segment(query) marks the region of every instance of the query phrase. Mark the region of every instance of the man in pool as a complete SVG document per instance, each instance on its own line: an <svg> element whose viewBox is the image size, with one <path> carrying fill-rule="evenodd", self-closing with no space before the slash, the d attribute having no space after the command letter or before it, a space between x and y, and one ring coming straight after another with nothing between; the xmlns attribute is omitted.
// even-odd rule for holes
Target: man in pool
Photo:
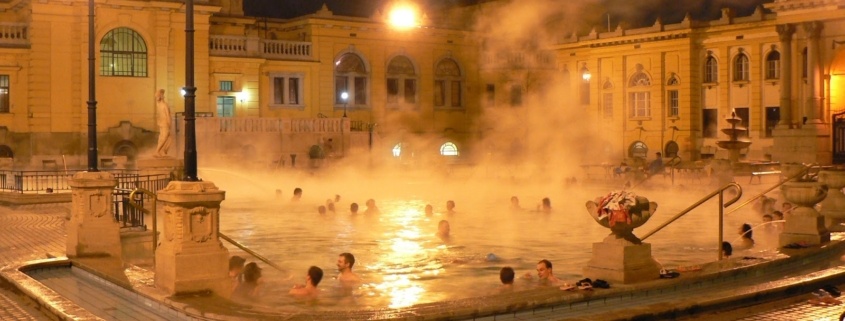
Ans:
<svg viewBox="0 0 845 321"><path fill-rule="evenodd" d="M451 215L456 213L454 209L455 209L455 202L452 200L448 200L446 203L446 210L447 214Z"/></svg>
<svg viewBox="0 0 845 321"><path fill-rule="evenodd" d="M351 203L350 206L350 214L352 215L356 215L358 214L359 206L357 203Z"/></svg>
<svg viewBox="0 0 845 321"><path fill-rule="evenodd" d="M337 262L337 267L340 274L337 278L344 287L353 287L361 282L361 278L356 274L352 272L352 268L355 263L355 257L351 253L345 252L339 255Z"/></svg>
<svg viewBox="0 0 845 321"><path fill-rule="evenodd" d="M289 294L295 297L303 299L316 299L319 293L317 287L321 280L323 276L323 272L320 268L315 266L311 266L308 271L306 277L306 281L304 285L300 284L294 285L292 289L289 292Z"/></svg>
<svg viewBox="0 0 845 321"><path fill-rule="evenodd" d="M500 271L500 281L502 282L502 286L498 289L501 291L508 291L513 290L513 284L515 273L512 267L503 267Z"/></svg>
<svg viewBox="0 0 845 321"><path fill-rule="evenodd" d="M537 263L537 274L540 284L551 285L557 284L561 282L561 280L554 276L553 273L552 263L544 258ZM526 278L531 278L530 272L526 274Z"/></svg>

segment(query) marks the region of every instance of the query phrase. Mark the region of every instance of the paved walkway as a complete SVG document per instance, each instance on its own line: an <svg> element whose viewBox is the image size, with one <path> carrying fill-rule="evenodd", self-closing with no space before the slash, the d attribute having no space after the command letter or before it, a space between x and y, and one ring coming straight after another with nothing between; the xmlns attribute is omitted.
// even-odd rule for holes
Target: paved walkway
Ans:
<svg viewBox="0 0 845 321"><path fill-rule="evenodd" d="M0 266L5 266L11 263L47 258L48 253L65 255L65 211L54 208L33 207L23 210L13 210L0 206ZM15 292L11 286L0 282L0 320L52 320L30 304L29 299Z"/></svg>

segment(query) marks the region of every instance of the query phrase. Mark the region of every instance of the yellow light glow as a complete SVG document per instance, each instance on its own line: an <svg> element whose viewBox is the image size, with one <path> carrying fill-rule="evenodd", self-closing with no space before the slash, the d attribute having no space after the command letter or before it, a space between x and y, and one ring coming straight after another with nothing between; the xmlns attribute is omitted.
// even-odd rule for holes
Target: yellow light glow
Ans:
<svg viewBox="0 0 845 321"><path fill-rule="evenodd" d="M417 7L409 3L399 3L392 7L389 12L387 21L392 26L399 29L407 29L415 27L419 25L418 18L418 12Z"/></svg>

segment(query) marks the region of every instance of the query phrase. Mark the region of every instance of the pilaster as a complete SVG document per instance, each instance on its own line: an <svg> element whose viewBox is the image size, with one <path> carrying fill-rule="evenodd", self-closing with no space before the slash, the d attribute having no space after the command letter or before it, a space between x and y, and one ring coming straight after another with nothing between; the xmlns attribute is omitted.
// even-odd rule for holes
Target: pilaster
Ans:
<svg viewBox="0 0 845 321"><path fill-rule="evenodd" d="M121 249L120 226L111 212L113 201L113 190L117 184L117 180L109 172L80 172L75 174L68 184L72 190L72 203L71 216L66 228L67 234L67 257L108 256L121 259Z"/></svg>

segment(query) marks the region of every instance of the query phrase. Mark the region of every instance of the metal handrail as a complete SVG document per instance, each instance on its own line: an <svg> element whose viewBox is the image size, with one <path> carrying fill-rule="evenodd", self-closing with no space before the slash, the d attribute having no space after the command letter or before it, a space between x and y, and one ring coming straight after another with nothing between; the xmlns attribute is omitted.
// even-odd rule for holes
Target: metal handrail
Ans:
<svg viewBox="0 0 845 321"><path fill-rule="evenodd" d="M734 182L732 182L707 195L694 204L690 206L642 237L641 240L644 240L662 229L715 196L718 195L719 205L719 231L718 244L717 248L719 260L721 260L723 255L721 249L723 237L724 208L730 206L741 198L742 194L742 189L740 185ZM732 187L736 188L737 194L734 198L727 202L724 202L724 191Z"/></svg>
<svg viewBox="0 0 845 321"><path fill-rule="evenodd" d="M218 232L219 237L227 241L233 245L237 247L265 263L270 266L282 272L287 273L288 271L275 264L265 257L257 253L238 242L232 239L221 232Z"/></svg>
<svg viewBox="0 0 845 321"><path fill-rule="evenodd" d="M152 222L152 230L153 240L152 244L153 260L153 266L155 266L155 254L158 242L157 233L156 201L157 197L155 193L149 190L142 188L135 188L130 194L128 204L134 208L138 209L146 214L150 214ZM140 205L135 202L135 195L138 191L149 196L150 196L153 204L152 209L147 209Z"/></svg>
<svg viewBox="0 0 845 321"><path fill-rule="evenodd" d="M805 168L796 174L785 179L776 184L744 202L729 210L726 214L730 214L734 212L756 200L775 189L792 180L797 178L802 177L810 172L814 168L820 168L820 165L813 165L809 166L805 166Z"/></svg>

